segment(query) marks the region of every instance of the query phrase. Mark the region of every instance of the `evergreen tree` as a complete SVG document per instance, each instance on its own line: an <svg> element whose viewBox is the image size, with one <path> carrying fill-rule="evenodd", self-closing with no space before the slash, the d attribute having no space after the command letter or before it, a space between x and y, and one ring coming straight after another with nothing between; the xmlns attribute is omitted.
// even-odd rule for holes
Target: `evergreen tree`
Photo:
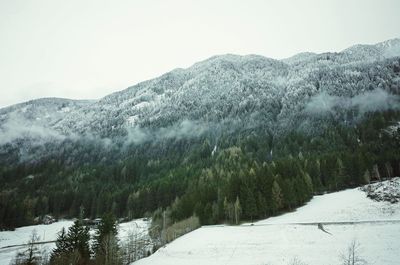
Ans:
<svg viewBox="0 0 400 265"><path fill-rule="evenodd" d="M74 223L69 229L67 234L64 228L60 231L56 243L56 247L52 252L50 260L51 264L63 265L76 264L88 264L90 260L90 256L89 239L90 241L89 227L83 226L81 219L77 219Z"/></svg>
<svg viewBox="0 0 400 265"><path fill-rule="evenodd" d="M237 197L234 205L234 209L235 223L237 225L239 224L241 213L242 211L239 199L239 197Z"/></svg>
<svg viewBox="0 0 400 265"><path fill-rule="evenodd" d="M235 218L235 214L234 205L228 201L226 197L225 196L223 205L225 216L225 220L229 223L234 223ZM238 201L238 198L237 199Z"/></svg>
<svg viewBox="0 0 400 265"><path fill-rule="evenodd" d="M306 171L310 176L312 178L313 188L316 192L320 192L323 190L323 186L321 182L321 177L320 162L317 158L316 160L312 159L311 159L307 165L306 170Z"/></svg>
<svg viewBox="0 0 400 265"><path fill-rule="evenodd" d="M281 193L282 191L283 201L286 203L282 206L290 210L294 207L298 205L297 197L295 192L294 185L294 179L285 179L283 182L282 189Z"/></svg>
<svg viewBox="0 0 400 265"><path fill-rule="evenodd" d="M336 169L336 174L334 177L335 190L337 190L349 182L348 179L348 175L347 175L345 167L341 159L339 158L337 158L335 167Z"/></svg>
<svg viewBox="0 0 400 265"><path fill-rule="evenodd" d="M275 213L280 209L282 208L283 202L283 198L282 194L281 189L277 181L275 180L273 183L272 188L272 192L271 190L272 196L272 207L273 213Z"/></svg>
<svg viewBox="0 0 400 265"><path fill-rule="evenodd" d="M70 252L71 250L68 239L67 234L64 227L63 227L61 231L58 234L56 242L56 246L51 255L51 260L54 260L60 258L65 254Z"/></svg>
<svg viewBox="0 0 400 265"><path fill-rule="evenodd" d="M89 240L90 240L89 227L85 226L83 226L82 221L79 219L74 222L73 226L71 226L67 234L68 247L70 251L77 251L79 254L81 259L84 260L89 260L91 252L90 253Z"/></svg>
<svg viewBox="0 0 400 265"><path fill-rule="evenodd" d="M305 184L306 192L306 198L307 200L311 198L313 194L313 185L312 180L308 173L304 173L303 171L303 180Z"/></svg>
<svg viewBox="0 0 400 265"><path fill-rule="evenodd" d="M263 218L267 216L268 206L266 199L264 197L261 192L258 192L257 195L257 202L258 216L259 218Z"/></svg>
<svg viewBox="0 0 400 265"><path fill-rule="evenodd" d="M245 202L244 211L246 214L246 216L250 218L251 222L253 221L253 217L257 215L257 207L256 200L254 196L254 193L248 188L246 188Z"/></svg>
<svg viewBox="0 0 400 265"><path fill-rule="evenodd" d="M95 242L94 244L96 264L101 265L116 265L121 264L120 253L117 236L117 226L115 217L112 213L108 213L103 216L101 221L98 227L95 238Z"/></svg>

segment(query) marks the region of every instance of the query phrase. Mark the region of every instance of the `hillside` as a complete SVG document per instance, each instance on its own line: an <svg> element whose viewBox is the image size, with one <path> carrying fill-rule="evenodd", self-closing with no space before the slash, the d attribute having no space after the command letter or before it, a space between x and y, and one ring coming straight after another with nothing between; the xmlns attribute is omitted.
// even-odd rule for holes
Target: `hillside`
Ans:
<svg viewBox="0 0 400 265"><path fill-rule="evenodd" d="M319 54L303 53L284 60L277 60L255 55L240 56L231 54L211 57L186 69L176 69L157 78L143 82L95 101L75 101L59 99L40 99L2 109L0 115L2 134L11 133L17 138L27 136L12 127L41 127L64 136L79 135L91 135L101 138L112 138L118 136L131 136L124 139L136 143L166 137L188 137L197 136L209 130L217 131L219 126L239 126L246 118L245 128L259 127L261 122L274 133L283 128L290 129L304 123L310 113L321 115L325 113L316 113L309 104L323 92L344 102L358 95L372 101L360 107L362 112L392 107L383 105L386 100L368 95L378 89L397 94L399 87L398 73L400 69L398 58L400 54L400 39L394 39L374 45L356 45L338 53L325 53ZM345 108L351 108L358 105L356 97L350 105L346 104ZM47 138L44 135L35 135L34 129L31 136ZM294 121L303 113L300 124ZM18 121L19 126L8 124ZM330 108L320 109L329 113ZM145 129L151 128L152 132ZM137 137L139 133L144 135Z"/></svg>
<svg viewBox="0 0 400 265"><path fill-rule="evenodd" d="M118 217L140 218L165 211L171 223L196 215L202 224L214 224L226 221L233 222L233 208L241 206L241 220L260 219L301 206L316 194L357 186L367 182L400 175L400 134L397 126L400 120L400 39L395 39L372 45L356 45L338 53L303 53L287 59L277 60L257 55L242 56L230 54L211 57L186 69L176 69L157 78L140 83L97 100L82 101L49 98L35 100L0 109L0 230L32 224L35 217L50 213L59 217L76 217L82 205L87 217L95 218L112 211Z"/></svg>
<svg viewBox="0 0 400 265"><path fill-rule="evenodd" d="M355 240L359 245L357 251L358 255L370 264L380 264L393 265L397 264L400 257L398 250L400 246L398 239L400 235L400 204L382 201L378 202L367 198L366 193L358 188L313 197L310 202L290 213L260 221L253 224L245 224L238 226L219 225L215 226L205 226L180 238L160 249L156 253L149 257L134 263L140 265L162 265L233 264L272 264L306 264L310 265L327 264L342 264L341 255L347 253L348 246ZM391 186L399 192L400 179L396 178L392 183L385 181L383 185L388 191ZM322 224L327 233L318 228L318 223Z"/></svg>

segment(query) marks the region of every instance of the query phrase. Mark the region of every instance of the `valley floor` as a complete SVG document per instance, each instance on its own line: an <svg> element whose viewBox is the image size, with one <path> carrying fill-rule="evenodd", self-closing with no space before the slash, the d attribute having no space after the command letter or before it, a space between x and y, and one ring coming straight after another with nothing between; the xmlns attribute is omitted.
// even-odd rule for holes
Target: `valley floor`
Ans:
<svg viewBox="0 0 400 265"><path fill-rule="evenodd" d="M357 188L314 197L308 204L290 213L260 221L253 224L244 224L240 226L205 226L178 239L160 249L150 257L137 261L134 265L215 265L231 264L245 265L306 264L310 265L333 264L342 264L341 255L346 253L349 246L354 240L359 244L358 255L371 264L399 265L400 256L400 203L392 204L388 202L376 202L366 197L366 193ZM398 177L393 183L400 187L400 181ZM318 228L318 223L324 229L327 233Z"/></svg>

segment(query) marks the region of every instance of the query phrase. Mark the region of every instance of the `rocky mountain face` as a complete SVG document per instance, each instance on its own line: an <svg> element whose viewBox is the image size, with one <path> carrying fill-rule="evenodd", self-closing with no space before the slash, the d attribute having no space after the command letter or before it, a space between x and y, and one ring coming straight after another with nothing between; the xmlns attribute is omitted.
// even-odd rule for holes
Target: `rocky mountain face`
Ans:
<svg viewBox="0 0 400 265"><path fill-rule="evenodd" d="M357 45L336 53L302 53L287 59L276 60L256 55L239 56L230 54L212 57L185 69L176 69L157 78L143 82L98 100L84 101L50 98L35 100L0 109L0 145L9 147L17 145L19 149L50 142L77 141L84 139L97 139L107 146L111 143L138 144L174 139L195 138L204 135L217 139L220 134L258 130L277 136L293 130L300 130L310 133L318 133L318 128L332 120L347 124L351 124L362 118L364 114L370 111L397 109L399 105L398 96L400 92L400 39L394 39L374 45Z"/></svg>

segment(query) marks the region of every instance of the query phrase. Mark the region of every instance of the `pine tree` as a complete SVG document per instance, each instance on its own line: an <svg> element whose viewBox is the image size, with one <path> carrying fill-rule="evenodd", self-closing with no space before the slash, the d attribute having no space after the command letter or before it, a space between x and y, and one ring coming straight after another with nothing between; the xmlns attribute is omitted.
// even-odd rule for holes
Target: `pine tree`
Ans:
<svg viewBox="0 0 400 265"><path fill-rule="evenodd" d="M312 178L313 188L315 191L320 192L323 190L323 186L321 182L321 174L320 163L318 159L314 160L310 160L307 166L307 172L310 176Z"/></svg>
<svg viewBox="0 0 400 265"><path fill-rule="evenodd" d="M85 226L82 225L82 221L80 220L76 220L73 225L69 230L67 235L68 245L69 250L72 251L77 250L80 255L81 259L87 260L90 258L90 254L89 241L90 240L89 227Z"/></svg>
<svg viewBox="0 0 400 265"><path fill-rule="evenodd" d="M338 188L344 186L347 182L348 184L348 177L343 163L341 159L339 158L337 158L336 163L336 168L337 172L335 177L334 175L335 185L335 189L338 190Z"/></svg>
<svg viewBox="0 0 400 265"><path fill-rule="evenodd" d="M296 193L294 188L294 184L293 184L295 180L293 179L286 179L283 181L282 190L282 196L284 197L283 201L285 202L285 205L282 206L287 208L290 210L294 207L298 205L298 203Z"/></svg>
<svg viewBox="0 0 400 265"><path fill-rule="evenodd" d="M56 247L53 251L51 255L51 260L56 260L54 259L60 258L65 254L70 252L71 250L70 246L69 245L67 234L64 227L63 227L61 231L58 234L58 236L56 242Z"/></svg>
<svg viewBox="0 0 400 265"><path fill-rule="evenodd" d="M313 185L312 180L308 173L304 173L303 171L303 180L305 184L306 190L306 198L309 199L313 196Z"/></svg>
<svg viewBox="0 0 400 265"><path fill-rule="evenodd" d="M264 197L261 192L259 192L257 193L258 217L261 218L266 217L267 215L268 206L267 203L266 199Z"/></svg>
<svg viewBox="0 0 400 265"><path fill-rule="evenodd" d="M91 255L89 243L90 240L89 227L83 225L81 217L80 219L76 220L73 225L69 229L67 233L64 228L59 232L58 237L56 243L56 247L53 251L51 255L50 263L53 264L87 264L90 260L90 255ZM80 216L83 216L83 209L81 206L80 212Z"/></svg>
<svg viewBox="0 0 400 265"><path fill-rule="evenodd" d="M240 220L241 212L242 211L239 199L239 197L237 197L234 205L234 212L235 220L235 224L238 225Z"/></svg>
<svg viewBox="0 0 400 265"><path fill-rule="evenodd" d="M283 203L283 198L280 186L276 180L274 180L272 187L272 208L274 213L276 213L282 207Z"/></svg>
<svg viewBox="0 0 400 265"><path fill-rule="evenodd" d="M120 252L118 244L117 233L117 227L115 217L110 213L104 215L98 227L95 238L95 246L94 246L96 258L96 264L103 265L116 265L121 264L120 256Z"/></svg>
<svg viewBox="0 0 400 265"><path fill-rule="evenodd" d="M225 220L229 223L234 223L235 214L234 213L234 205L228 201L226 197L225 196L223 205L225 216Z"/></svg>
<svg viewBox="0 0 400 265"><path fill-rule="evenodd" d="M247 216L250 217L252 223L253 220L253 218L257 213L257 206L255 198L253 193L248 187L246 190L245 204L245 208L244 209Z"/></svg>

